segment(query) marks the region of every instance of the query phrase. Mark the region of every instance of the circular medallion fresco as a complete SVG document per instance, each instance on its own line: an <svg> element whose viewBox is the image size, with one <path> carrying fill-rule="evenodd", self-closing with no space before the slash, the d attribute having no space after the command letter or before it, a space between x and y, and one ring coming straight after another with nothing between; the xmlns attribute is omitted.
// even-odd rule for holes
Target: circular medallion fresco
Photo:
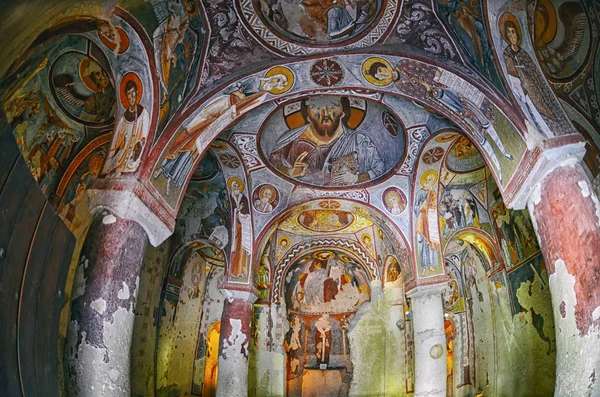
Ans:
<svg viewBox="0 0 600 397"><path fill-rule="evenodd" d="M581 0L577 1L564 0L560 1L540 0L536 4L533 14L533 35L532 40L539 63L546 74L555 80L566 79L573 76L579 72L591 53L592 36L588 18L586 14L586 7Z"/></svg>
<svg viewBox="0 0 600 397"><path fill-rule="evenodd" d="M86 54L74 51L69 51L58 57L52 65L50 74L52 94L61 108L70 118L80 123L93 126L108 125L114 122L114 117L116 110L116 93L112 76L107 66L103 66L99 61Z"/></svg>
<svg viewBox="0 0 600 397"><path fill-rule="evenodd" d="M394 171L404 158L406 147L406 137L403 125L397 117L380 104L361 98L323 95L307 97L283 105L271 114L262 127L259 139L260 154L273 171L293 181L312 186L338 188L346 186L356 189L360 186L371 185ZM394 125L395 134L388 133L390 125Z"/></svg>
<svg viewBox="0 0 600 397"><path fill-rule="evenodd" d="M364 47L376 43L390 28L395 15L399 8L396 0L238 0L238 6L246 22L260 41L277 51L293 55L299 55L312 53L321 49L328 49L332 46Z"/></svg>

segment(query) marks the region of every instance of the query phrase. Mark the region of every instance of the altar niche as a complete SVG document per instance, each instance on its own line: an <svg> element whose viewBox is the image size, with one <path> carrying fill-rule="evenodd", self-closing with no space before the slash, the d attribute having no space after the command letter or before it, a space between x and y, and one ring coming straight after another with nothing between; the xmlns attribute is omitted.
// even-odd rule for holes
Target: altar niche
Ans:
<svg viewBox="0 0 600 397"><path fill-rule="evenodd" d="M352 381L353 367L350 355L350 344L348 338L350 323L359 307L364 303L370 301L369 279L358 260L344 252L333 249L323 249L301 255L289 269L285 291L285 296L290 327L285 339L287 383L287 396L347 396Z"/></svg>

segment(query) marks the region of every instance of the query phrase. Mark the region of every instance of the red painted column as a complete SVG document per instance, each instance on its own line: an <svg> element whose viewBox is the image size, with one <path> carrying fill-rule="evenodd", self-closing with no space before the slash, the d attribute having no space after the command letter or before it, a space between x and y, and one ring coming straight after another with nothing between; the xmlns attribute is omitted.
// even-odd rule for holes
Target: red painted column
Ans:
<svg viewBox="0 0 600 397"><path fill-rule="evenodd" d="M537 184L528 201L528 208L534 221L547 267L556 329L557 367L555 396L599 395L598 378L600 374L600 204L583 169L577 161L571 160L549 172L543 180Z"/></svg>
<svg viewBox="0 0 600 397"><path fill-rule="evenodd" d="M119 218L104 209L96 215L89 230L81 252L73 288L71 314L65 351L65 360L68 367L67 387L69 395L81 397L101 396L130 397L130 350L135 316L134 311L138 288L140 272L148 238L143 228L136 222Z"/></svg>
<svg viewBox="0 0 600 397"><path fill-rule="evenodd" d="M252 314L253 304L256 300L257 296L249 292L224 289L220 291L225 295L221 326L218 369L217 397L244 397L248 395L248 364L252 323Z"/></svg>

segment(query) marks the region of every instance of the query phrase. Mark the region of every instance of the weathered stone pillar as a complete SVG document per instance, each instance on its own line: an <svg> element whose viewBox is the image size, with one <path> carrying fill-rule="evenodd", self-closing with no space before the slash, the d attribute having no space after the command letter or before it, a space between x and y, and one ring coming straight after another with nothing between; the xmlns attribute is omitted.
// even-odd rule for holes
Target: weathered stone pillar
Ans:
<svg viewBox="0 0 600 397"><path fill-rule="evenodd" d="M441 294L442 290L448 284L433 284L435 285L418 286L406 294L411 300L414 337L415 359L415 380L414 397L445 397L447 372L446 361L446 341L444 327L444 317Z"/></svg>
<svg viewBox="0 0 600 397"><path fill-rule="evenodd" d="M600 395L600 355L600 204L584 171L576 159L570 158L549 172L535 187L528 201L528 208L534 222L547 268L556 329L557 369L556 375L555 396Z"/></svg>
<svg viewBox="0 0 600 397"><path fill-rule="evenodd" d="M81 252L73 288L71 314L65 351L65 360L68 366L67 386L69 395L78 397L107 396L130 397L130 351L134 321L134 308L138 291L139 277L148 238L143 228L134 221L118 218L106 209L96 214L88 233Z"/></svg>
<svg viewBox="0 0 600 397"><path fill-rule="evenodd" d="M244 397L248 395L248 364L252 323L252 307L257 298L253 293L227 289L220 290L226 298L224 304L221 322L221 328L219 348L218 376L216 397Z"/></svg>

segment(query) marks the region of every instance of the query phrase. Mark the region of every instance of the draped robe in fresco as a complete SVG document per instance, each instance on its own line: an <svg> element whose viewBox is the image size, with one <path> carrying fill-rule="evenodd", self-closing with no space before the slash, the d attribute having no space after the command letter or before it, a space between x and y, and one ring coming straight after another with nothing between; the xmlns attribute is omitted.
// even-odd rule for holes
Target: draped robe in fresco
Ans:
<svg viewBox="0 0 600 397"><path fill-rule="evenodd" d="M248 265L250 261L250 254L245 247L243 239L248 236L243 235L248 232L247 228L243 225L249 223L249 203L246 197L241 193L236 195L232 194L231 197L231 209L233 213L232 249L229 273L231 277L247 277L248 273Z"/></svg>
<svg viewBox="0 0 600 397"><path fill-rule="evenodd" d="M284 173L292 167L300 154L307 152L308 154L304 160L308 165L306 175L297 179L319 184L329 184L331 176L331 166L334 159L343 157L355 152L358 166L359 182L370 180L382 175L386 169L382 158L371 139L363 133L351 129L344 125L339 125L343 130L339 138L329 145L322 145L309 138L315 136L310 125L306 125L286 131L278 141L270 156L270 162Z"/></svg>
<svg viewBox="0 0 600 397"><path fill-rule="evenodd" d="M415 214L417 218L416 226L418 247L419 262L422 269L428 269L438 265L437 250L439 246L440 240L437 222L437 214L436 193L432 190L420 189L416 196L415 205Z"/></svg>
<svg viewBox="0 0 600 397"><path fill-rule="evenodd" d="M529 54L520 47L516 50L509 46L504 49L504 58L509 76L509 82L513 90L526 105L526 109L536 124L539 130L551 136L555 135L549 127L546 119L557 123L560 131L569 131L570 128L565 118L561 117L562 111L551 90L547 87L545 79L537 68L536 64Z"/></svg>
<svg viewBox="0 0 600 397"><path fill-rule="evenodd" d="M140 163L142 151L150 129L150 117L148 112L143 106L138 104L134 113L128 109L119 121L115 130L116 139L114 147L111 151L107 160L106 171L107 173L118 170L124 172L131 172L136 171ZM135 145L139 146L134 152Z"/></svg>

